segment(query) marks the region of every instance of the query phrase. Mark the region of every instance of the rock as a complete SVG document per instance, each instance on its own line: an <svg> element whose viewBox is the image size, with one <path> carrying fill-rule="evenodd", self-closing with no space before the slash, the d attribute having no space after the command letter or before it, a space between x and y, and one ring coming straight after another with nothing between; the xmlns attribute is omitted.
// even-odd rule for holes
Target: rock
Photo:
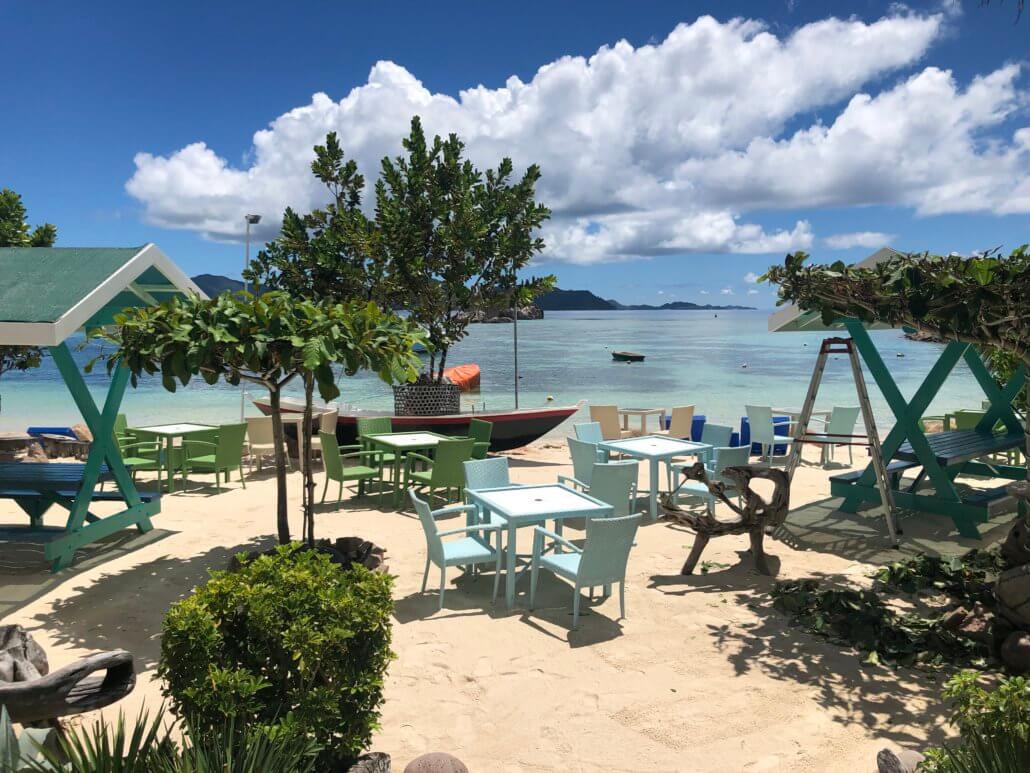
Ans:
<svg viewBox="0 0 1030 773"><path fill-rule="evenodd" d="M957 631L970 612L964 607L960 606L944 615L941 620L942 627L953 632Z"/></svg>
<svg viewBox="0 0 1030 773"><path fill-rule="evenodd" d="M470 315L468 319L469 323L513 323L512 308L502 308L489 311L478 311ZM544 311L538 306L532 304L518 308L518 320L535 320L544 318Z"/></svg>
<svg viewBox="0 0 1030 773"><path fill-rule="evenodd" d="M955 630L956 634L972 640L986 644L990 643L992 634L993 616L991 612L978 601L969 613Z"/></svg>
<svg viewBox="0 0 1030 773"><path fill-rule="evenodd" d="M26 451L26 460L33 462L45 462L50 461L41 443L34 442L29 444Z"/></svg>
<svg viewBox="0 0 1030 773"><path fill-rule="evenodd" d="M1030 673L1030 633L1023 631L1017 631L1008 635L1001 646L1000 655L1002 661L1011 672L1017 675Z"/></svg>
<svg viewBox="0 0 1030 773"><path fill-rule="evenodd" d="M999 606L999 612L1017 627L1030 629L1030 563L1006 570L999 575L995 585L994 594Z"/></svg>
<svg viewBox="0 0 1030 773"><path fill-rule="evenodd" d="M404 769L403 773L469 773L468 768L457 758L449 754L441 752L435 752L422 755L409 763Z"/></svg>
<svg viewBox="0 0 1030 773"><path fill-rule="evenodd" d="M391 759L388 754L377 752L373 752L362 756L349 768L346 773L390 773L391 769Z"/></svg>
<svg viewBox="0 0 1030 773"><path fill-rule="evenodd" d="M49 667L45 652L34 640L32 636L21 625L1 625L0 630L0 656L4 656L0 664L0 678L7 682L20 682L36 679L49 673Z"/></svg>
<svg viewBox="0 0 1030 773"><path fill-rule="evenodd" d="M84 442L92 442L94 438L88 427L83 423L77 423L71 427L72 432L73 432L78 440Z"/></svg>
<svg viewBox="0 0 1030 773"><path fill-rule="evenodd" d="M1030 525L1026 518L1018 517L1014 522L1005 540L1002 544L1000 552L1006 563L1010 567L1016 567L1030 562ZM1012 494L1016 486L1010 486L1008 490Z"/></svg>
<svg viewBox="0 0 1030 773"><path fill-rule="evenodd" d="M916 751L903 749L896 752L890 749L884 748L877 755L878 773L916 773L918 766L924 759L924 755Z"/></svg>

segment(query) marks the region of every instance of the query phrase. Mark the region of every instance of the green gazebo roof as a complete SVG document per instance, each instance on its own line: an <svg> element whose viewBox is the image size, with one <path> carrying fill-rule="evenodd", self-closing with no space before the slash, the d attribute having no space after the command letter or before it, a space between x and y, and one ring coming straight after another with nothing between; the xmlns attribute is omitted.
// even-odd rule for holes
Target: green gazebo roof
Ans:
<svg viewBox="0 0 1030 773"><path fill-rule="evenodd" d="M0 344L50 346L58 345L77 330L110 324L114 314L128 307L154 305L174 294L196 293L204 297L202 292L154 243L139 247L119 248L0 248Z"/></svg>

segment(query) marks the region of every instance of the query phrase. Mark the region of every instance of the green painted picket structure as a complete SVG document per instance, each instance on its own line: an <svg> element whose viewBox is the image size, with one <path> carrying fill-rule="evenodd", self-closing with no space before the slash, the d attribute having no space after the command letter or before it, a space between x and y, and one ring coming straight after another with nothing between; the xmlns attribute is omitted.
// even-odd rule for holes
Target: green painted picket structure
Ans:
<svg viewBox="0 0 1030 773"><path fill-rule="evenodd" d="M150 306L172 294L204 293L153 244L135 248L0 248L0 344L47 347L93 439L85 464L9 462L0 468L0 497L12 500L30 517L29 529L18 529L18 539L44 539L44 555L54 572L72 564L77 549L134 525L142 533L153 529L151 518L160 511L160 496L139 493L121 457L113 430L130 375L125 368L115 369L102 408L95 401L65 339L75 332L111 323L114 314L129 306ZM69 511L63 530L43 527L43 514L56 503ZM116 513L101 516L90 510L95 501L118 502L125 507ZM114 480L118 493L97 490L102 477Z"/></svg>

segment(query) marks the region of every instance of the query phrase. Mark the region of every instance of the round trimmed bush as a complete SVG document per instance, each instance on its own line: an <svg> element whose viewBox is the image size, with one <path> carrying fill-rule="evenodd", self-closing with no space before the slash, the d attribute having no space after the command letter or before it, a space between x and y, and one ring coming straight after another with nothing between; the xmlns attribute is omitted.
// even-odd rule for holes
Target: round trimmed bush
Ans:
<svg viewBox="0 0 1030 773"><path fill-rule="evenodd" d="M164 622L159 676L166 682L164 692L177 716L189 717L195 733L218 732L231 723L236 727L257 728L272 737L301 736L314 739L322 748L318 768L333 770L349 764L367 747L378 724L385 673L391 658L392 577L357 565L344 571L321 552L291 545L244 563L236 572L217 571L189 597L171 606Z"/></svg>

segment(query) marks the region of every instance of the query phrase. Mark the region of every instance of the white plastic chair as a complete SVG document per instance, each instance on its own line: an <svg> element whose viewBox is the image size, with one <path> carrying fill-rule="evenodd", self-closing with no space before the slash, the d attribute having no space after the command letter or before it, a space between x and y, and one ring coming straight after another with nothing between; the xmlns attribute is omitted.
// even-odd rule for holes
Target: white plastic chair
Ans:
<svg viewBox="0 0 1030 773"><path fill-rule="evenodd" d="M247 429L248 453L252 471L256 460L258 470L261 470L261 461L265 456L274 458L275 448L271 416L246 417ZM287 469L291 468L291 465L285 435L283 441L283 449L286 459Z"/></svg>

